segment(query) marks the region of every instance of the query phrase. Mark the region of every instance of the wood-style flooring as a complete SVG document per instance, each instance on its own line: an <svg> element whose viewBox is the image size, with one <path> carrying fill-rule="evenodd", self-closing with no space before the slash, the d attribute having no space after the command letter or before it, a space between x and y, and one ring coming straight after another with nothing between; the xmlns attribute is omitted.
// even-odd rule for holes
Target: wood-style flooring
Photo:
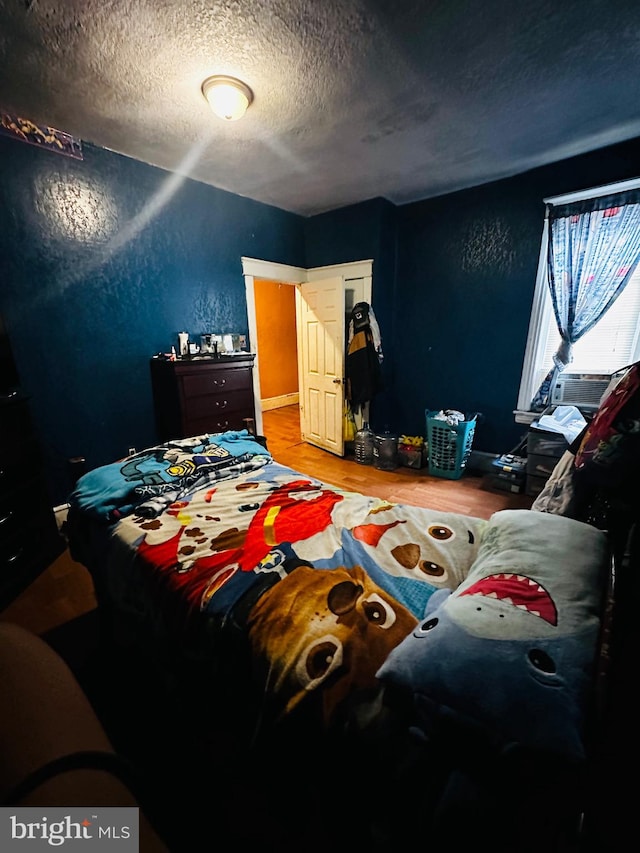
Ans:
<svg viewBox="0 0 640 853"><path fill-rule="evenodd" d="M301 441L297 406L288 406L263 413L263 427L271 453L278 462L328 483L348 490L375 496L391 501L486 518L498 510L509 508L530 508L533 499L525 495L494 489L489 485L489 478L465 474L458 480L450 480L429 475L427 468L417 470L402 466L393 471L380 470L371 465L361 465L351 456L342 458Z"/></svg>
<svg viewBox="0 0 640 853"><path fill-rule="evenodd" d="M368 494L391 501L487 518L494 512L508 508L530 508L532 498L494 489L490 486L488 477L475 476L467 472L457 481L430 476L426 468L418 470L402 467L390 472L356 462L352 456L340 457L301 441L298 406L294 405L263 412L263 431L267 438L269 449L275 460L298 471L347 490ZM73 560L67 550L0 614L0 619L14 622L39 634L43 634L95 609L96 601L92 580L87 569Z"/></svg>

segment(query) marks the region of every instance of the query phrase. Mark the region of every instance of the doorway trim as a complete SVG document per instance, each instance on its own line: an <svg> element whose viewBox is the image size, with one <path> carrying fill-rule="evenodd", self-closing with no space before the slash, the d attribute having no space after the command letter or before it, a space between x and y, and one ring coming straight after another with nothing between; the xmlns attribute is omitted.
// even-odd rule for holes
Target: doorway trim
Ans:
<svg viewBox="0 0 640 853"><path fill-rule="evenodd" d="M262 435L263 429L260 380L259 375L259 354L257 340L257 321L255 307L255 294L254 279L264 279L294 285L342 274L346 285L349 280L362 279L363 300L371 304L372 284L372 259L308 268L304 268L242 256L241 260L245 286L249 339L255 358L253 373L253 384L257 433Z"/></svg>

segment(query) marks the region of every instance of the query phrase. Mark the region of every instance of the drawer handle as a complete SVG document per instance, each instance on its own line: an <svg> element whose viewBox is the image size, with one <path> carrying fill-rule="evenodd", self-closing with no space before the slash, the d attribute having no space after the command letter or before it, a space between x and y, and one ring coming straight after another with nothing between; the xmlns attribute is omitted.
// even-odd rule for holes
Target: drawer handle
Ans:
<svg viewBox="0 0 640 853"><path fill-rule="evenodd" d="M19 559L22 554L24 549L20 548L16 553L8 558L7 563L11 564L15 562Z"/></svg>
<svg viewBox="0 0 640 853"><path fill-rule="evenodd" d="M226 383L227 379L221 378L223 379L214 379L212 383L216 386L222 387L227 384Z"/></svg>
<svg viewBox="0 0 640 853"><path fill-rule="evenodd" d="M0 518L0 525L4 524L6 522L13 516L13 512L9 511L4 517Z"/></svg>
<svg viewBox="0 0 640 853"><path fill-rule="evenodd" d="M228 404L228 403L227 399L223 401L216 401L215 405L217 409L222 409L226 408Z"/></svg>
<svg viewBox="0 0 640 853"><path fill-rule="evenodd" d="M229 424L228 420L223 423L217 422L217 427L221 430L225 430L229 428Z"/></svg>

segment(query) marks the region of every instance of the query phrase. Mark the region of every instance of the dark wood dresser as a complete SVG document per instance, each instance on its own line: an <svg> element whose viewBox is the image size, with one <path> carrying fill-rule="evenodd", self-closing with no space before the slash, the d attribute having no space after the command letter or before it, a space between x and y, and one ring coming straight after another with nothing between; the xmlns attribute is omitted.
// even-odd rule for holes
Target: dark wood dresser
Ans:
<svg viewBox="0 0 640 853"><path fill-rule="evenodd" d="M0 609L4 609L21 592L64 551L66 544L58 529L43 470L43 462L32 425L28 399L16 391L7 391L0 395Z"/></svg>
<svg viewBox="0 0 640 853"><path fill-rule="evenodd" d="M248 353L207 358L179 359L173 362L160 358L151 358L150 365L157 435L159 441L245 428L245 419L255 419L255 408L253 390L253 366L255 355Z"/></svg>

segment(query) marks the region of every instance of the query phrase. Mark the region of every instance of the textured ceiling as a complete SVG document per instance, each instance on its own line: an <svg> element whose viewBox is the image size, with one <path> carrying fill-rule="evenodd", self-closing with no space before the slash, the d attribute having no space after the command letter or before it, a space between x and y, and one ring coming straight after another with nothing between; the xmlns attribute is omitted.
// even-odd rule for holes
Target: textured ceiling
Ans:
<svg viewBox="0 0 640 853"><path fill-rule="evenodd" d="M429 0L221 0L0 0L0 109L67 132L83 140L277 207L309 215L381 195L398 205L483 183L640 135L640 0ZM255 100L243 120L226 124L213 116L199 89L204 78L216 72L240 77L254 89Z"/></svg>

